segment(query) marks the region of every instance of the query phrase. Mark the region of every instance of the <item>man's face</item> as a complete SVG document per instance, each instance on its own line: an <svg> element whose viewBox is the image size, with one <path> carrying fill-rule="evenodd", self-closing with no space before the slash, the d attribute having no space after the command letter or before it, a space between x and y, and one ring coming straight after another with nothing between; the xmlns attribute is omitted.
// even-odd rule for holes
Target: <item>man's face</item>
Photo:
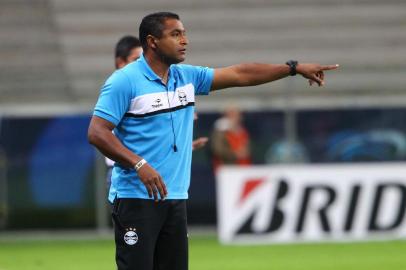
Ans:
<svg viewBox="0 0 406 270"><path fill-rule="evenodd" d="M156 38L156 47L155 51L161 58L165 63L172 64L176 64L184 61L186 57L186 49L188 41L185 30L181 21L174 19L167 19L164 24L164 28L161 38Z"/></svg>

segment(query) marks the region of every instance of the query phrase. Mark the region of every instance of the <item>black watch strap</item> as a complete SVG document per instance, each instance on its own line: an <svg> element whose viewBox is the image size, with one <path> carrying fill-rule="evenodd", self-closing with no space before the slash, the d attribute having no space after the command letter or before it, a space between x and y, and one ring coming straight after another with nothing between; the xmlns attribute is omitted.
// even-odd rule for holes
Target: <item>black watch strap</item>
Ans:
<svg viewBox="0 0 406 270"><path fill-rule="evenodd" d="M295 76L297 73L296 66L297 68L298 62L299 61L294 60L290 60L286 62L286 66L287 64L290 68L290 74L291 76Z"/></svg>

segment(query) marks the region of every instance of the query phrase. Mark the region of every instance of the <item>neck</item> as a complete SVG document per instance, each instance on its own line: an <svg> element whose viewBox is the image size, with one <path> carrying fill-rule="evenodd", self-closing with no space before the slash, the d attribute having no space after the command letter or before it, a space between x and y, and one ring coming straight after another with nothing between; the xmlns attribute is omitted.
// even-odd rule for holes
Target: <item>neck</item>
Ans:
<svg viewBox="0 0 406 270"><path fill-rule="evenodd" d="M166 84L167 83L169 68L170 65L164 62L158 55L153 52L149 52L152 50L148 50L144 55L145 58L147 62L150 67L161 79L164 84Z"/></svg>

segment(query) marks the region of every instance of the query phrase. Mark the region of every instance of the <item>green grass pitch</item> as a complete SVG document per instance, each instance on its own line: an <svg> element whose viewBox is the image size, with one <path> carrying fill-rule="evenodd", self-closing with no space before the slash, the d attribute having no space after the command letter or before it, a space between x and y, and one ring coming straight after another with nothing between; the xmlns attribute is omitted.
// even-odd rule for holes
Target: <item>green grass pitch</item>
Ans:
<svg viewBox="0 0 406 270"><path fill-rule="evenodd" d="M223 246L218 244L217 240L213 237L196 236L190 239L190 270L197 270L293 270L406 270L406 241L394 241L359 243L323 244L266 245L260 246ZM56 241L44 240L39 241L29 240L25 241L20 239L16 241L8 240L0 240L0 270L115 270L114 257L114 245L112 240L60 240Z"/></svg>

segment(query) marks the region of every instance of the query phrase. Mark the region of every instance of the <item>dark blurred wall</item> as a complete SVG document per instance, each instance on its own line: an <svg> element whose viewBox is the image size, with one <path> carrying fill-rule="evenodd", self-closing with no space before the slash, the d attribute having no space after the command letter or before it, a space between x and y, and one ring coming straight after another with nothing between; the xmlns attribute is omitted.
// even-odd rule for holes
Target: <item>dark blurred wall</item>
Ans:
<svg viewBox="0 0 406 270"><path fill-rule="evenodd" d="M36 118L22 117L2 118L0 127L0 147L6 158L7 228L56 228L91 227L95 226L95 181L105 181L105 179L95 179L95 149L87 143L86 134L90 117L86 115L44 117ZM295 148L295 154L302 155L307 159L295 162L323 163L330 162L389 161L406 161L406 109L402 108L380 109L370 108L368 109L299 111L297 115L297 144L300 148ZM253 162L257 164L284 162L283 156L288 149L284 134L284 115L282 111L244 112L244 124L250 133L253 152ZM196 150L193 155L192 174L188 207L188 219L190 224L216 224L216 209L215 179L211 162L211 154L208 146L202 149ZM195 137L210 136L215 120L220 117L220 113L200 113L195 126Z"/></svg>
<svg viewBox="0 0 406 270"><path fill-rule="evenodd" d="M45 228L88 226L94 225L93 185L94 177L94 151L87 142L86 133L90 117L86 116L69 116L67 117L27 118L11 118L2 120L1 141L7 161L7 197L8 227L15 228L34 228L38 227Z"/></svg>

